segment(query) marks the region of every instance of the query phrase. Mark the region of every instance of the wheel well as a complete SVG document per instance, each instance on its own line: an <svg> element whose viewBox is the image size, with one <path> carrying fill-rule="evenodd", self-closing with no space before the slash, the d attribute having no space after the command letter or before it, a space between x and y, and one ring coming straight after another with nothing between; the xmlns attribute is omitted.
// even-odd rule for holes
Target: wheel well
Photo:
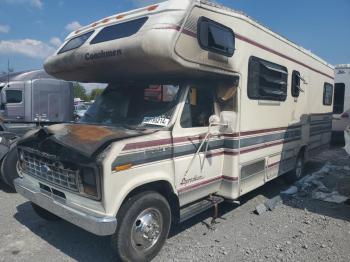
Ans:
<svg viewBox="0 0 350 262"><path fill-rule="evenodd" d="M303 145L300 149L297 156L298 157L302 155L305 163L306 162L308 161L307 146L308 145Z"/></svg>
<svg viewBox="0 0 350 262"><path fill-rule="evenodd" d="M299 151L298 155L303 154L305 158L305 155L307 147L306 145L305 145L301 147Z"/></svg>
<svg viewBox="0 0 350 262"><path fill-rule="evenodd" d="M128 200L132 197L140 193L148 191L153 191L158 193L165 197L166 199L169 203L171 209L173 220L175 222L179 221L180 213L180 207L178 197L173 191L173 190L169 182L165 181L157 181L155 182L151 182L151 183L140 186L132 190L123 201L122 205Z"/></svg>

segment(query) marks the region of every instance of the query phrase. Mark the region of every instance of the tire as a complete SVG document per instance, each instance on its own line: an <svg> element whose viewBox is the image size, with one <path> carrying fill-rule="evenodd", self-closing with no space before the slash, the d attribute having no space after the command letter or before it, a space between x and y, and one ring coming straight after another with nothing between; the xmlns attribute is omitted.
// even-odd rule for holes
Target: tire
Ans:
<svg viewBox="0 0 350 262"><path fill-rule="evenodd" d="M10 188L14 190L15 189L13 181L17 178L19 177L17 170L18 155L17 154L17 148L15 145L7 154L4 158L1 164L1 171L2 177L4 181Z"/></svg>
<svg viewBox="0 0 350 262"><path fill-rule="evenodd" d="M37 205L31 202L32 207L36 214L43 219L49 221L57 221L61 220L61 218L44 209Z"/></svg>
<svg viewBox="0 0 350 262"><path fill-rule="evenodd" d="M111 240L112 247L121 261L134 261L132 262L148 261L152 260L159 252L163 246L168 236L171 223L171 211L168 201L161 195L155 192L143 192L132 197L123 204L117 217L118 223L117 229L114 235L112 235ZM147 232L141 230L147 229L147 225L154 226ZM153 240L146 240L145 235Z"/></svg>
<svg viewBox="0 0 350 262"><path fill-rule="evenodd" d="M300 152L297 158L295 163L295 167L293 170L286 174L286 181L289 183L293 183L299 180L304 176L305 166L305 161L304 152Z"/></svg>

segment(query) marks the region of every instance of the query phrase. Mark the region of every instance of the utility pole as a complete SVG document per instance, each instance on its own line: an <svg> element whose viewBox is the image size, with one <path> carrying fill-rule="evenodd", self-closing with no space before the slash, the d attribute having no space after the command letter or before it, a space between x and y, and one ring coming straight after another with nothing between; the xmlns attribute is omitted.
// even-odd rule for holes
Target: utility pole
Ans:
<svg viewBox="0 0 350 262"><path fill-rule="evenodd" d="M7 74L8 78L8 84L9 86L10 78L10 74L9 76L10 72L10 60L8 59L7 73L9 74Z"/></svg>

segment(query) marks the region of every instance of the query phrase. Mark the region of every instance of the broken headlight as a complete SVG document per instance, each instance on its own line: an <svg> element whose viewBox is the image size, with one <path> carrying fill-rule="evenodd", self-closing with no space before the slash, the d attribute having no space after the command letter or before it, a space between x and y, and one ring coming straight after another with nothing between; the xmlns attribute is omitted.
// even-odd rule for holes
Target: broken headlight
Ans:
<svg viewBox="0 0 350 262"><path fill-rule="evenodd" d="M99 182L97 177L97 173L95 169L88 167L82 167L80 173L81 188L80 192L89 197L94 198L92 199L97 199L100 197L99 194Z"/></svg>

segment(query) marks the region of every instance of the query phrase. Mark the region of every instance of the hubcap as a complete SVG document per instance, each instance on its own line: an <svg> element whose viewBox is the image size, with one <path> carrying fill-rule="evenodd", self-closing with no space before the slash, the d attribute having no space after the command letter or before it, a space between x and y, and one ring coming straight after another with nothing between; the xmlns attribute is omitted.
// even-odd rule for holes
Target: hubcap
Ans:
<svg viewBox="0 0 350 262"><path fill-rule="evenodd" d="M158 210L153 208L150 208L143 211L137 218L134 222L132 228L131 236L131 240L133 247L139 251L144 252L152 248L158 241L162 231L163 221L162 215Z"/></svg>

